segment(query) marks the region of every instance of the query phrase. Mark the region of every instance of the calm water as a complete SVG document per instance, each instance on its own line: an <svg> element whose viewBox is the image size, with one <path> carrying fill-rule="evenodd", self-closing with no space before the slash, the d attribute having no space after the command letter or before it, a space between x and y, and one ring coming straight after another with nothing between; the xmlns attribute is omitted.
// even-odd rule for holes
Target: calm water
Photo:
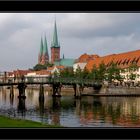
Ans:
<svg viewBox="0 0 140 140"><path fill-rule="evenodd" d="M10 93L9 89L5 88L0 88L0 114L7 115L5 116L15 117L19 118L32 120L45 123L63 125L63 126L72 127L140 127L140 97L100 97L96 98L91 96L84 96L80 99L74 99L73 93L64 95L60 98L52 98L52 96L48 95L48 91L45 91L44 94L45 99L44 102L39 102L39 90L31 89L26 89L26 99L21 101L17 98L18 94L18 90L14 88L14 96L10 98Z"/></svg>

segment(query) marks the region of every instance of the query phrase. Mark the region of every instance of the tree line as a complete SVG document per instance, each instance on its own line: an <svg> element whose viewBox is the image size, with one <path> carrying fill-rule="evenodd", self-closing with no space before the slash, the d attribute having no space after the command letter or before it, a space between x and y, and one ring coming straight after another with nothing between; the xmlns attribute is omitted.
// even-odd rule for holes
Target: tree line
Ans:
<svg viewBox="0 0 140 140"><path fill-rule="evenodd" d="M131 65L125 69L119 67L113 62L109 65L111 66L106 66L103 62L98 66L100 67L96 67L96 65L94 65L91 71L88 71L85 67L84 70L81 70L79 66L74 72L73 68L65 68L64 70L60 71L59 75L58 73L54 73L55 76L65 77L66 78L71 77L75 78L88 79L92 79L96 81L107 81L111 83L115 81L116 80L120 82L121 82L125 79L127 78L130 81L132 81L139 77L139 76L136 71L138 71L138 67L136 63L131 63Z"/></svg>

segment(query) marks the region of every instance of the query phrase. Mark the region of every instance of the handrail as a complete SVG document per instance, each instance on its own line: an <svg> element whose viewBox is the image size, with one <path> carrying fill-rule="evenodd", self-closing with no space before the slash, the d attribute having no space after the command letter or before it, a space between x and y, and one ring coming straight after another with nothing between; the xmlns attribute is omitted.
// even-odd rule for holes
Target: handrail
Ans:
<svg viewBox="0 0 140 140"><path fill-rule="evenodd" d="M84 85L84 84L86 85L91 84L91 85L95 84L99 84L103 82L99 81L96 81L92 79L80 78L70 77L66 78L62 77L53 77L41 76L43 77L39 76L36 77L30 76L22 78L20 77L15 77L17 78L11 77L5 81L0 81L0 84L4 83L8 83L10 84L24 82L30 84L34 84L32 83L38 84L36 83L40 84L39 83L41 84L42 83L46 84L44 83L48 84L59 83L57 82L64 84L80 84Z"/></svg>

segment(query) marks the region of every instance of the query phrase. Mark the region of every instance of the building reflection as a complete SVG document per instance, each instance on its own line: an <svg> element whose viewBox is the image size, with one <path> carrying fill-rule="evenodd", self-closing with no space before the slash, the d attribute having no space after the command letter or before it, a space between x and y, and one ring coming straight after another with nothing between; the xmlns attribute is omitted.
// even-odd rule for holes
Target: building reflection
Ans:
<svg viewBox="0 0 140 140"><path fill-rule="evenodd" d="M52 106L53 112L51 116L51 124L58 125L60 125L60 116L61 102L61 98L59 97L53 97L52 99L53 101Z"/></svg>
<svg viewBox="0 0 140 140"><path fill-rule="evenodd" d="M109 100L109 98L100 98L100 101L99 99L93 100L93 104L92 104L89 102L85 103L83 99L83 101L81 101L82 106L81 107L81 113L79 113L80 123L85 124L87 124L93 122L97 122L101 121L105 123L109 123L115 125L123 127L140 127L140 108L137 107L140 105L140 104L139 100L136 100L136 102L130 102L132 101L126 102L123 100L126 98L116 98L116 101L115 99ZM127 100L129 100L128 97Z"/></svg>
<svg viewBox="0 0 140 140"><path fill-rule="evenodd" d="M57 97L56 98L52 98L52 96L48 95L48 92L44 92L44 101L39 101L39 90L37 89L31 89L27 90L26 99L22 98L16 98L19 94L18 90L14 88L14 96L10 96L10 90L5 87L1 87L0 90L0 107L6 107L3 109L7 110L12 109L9 107L9 103L15 110L16 107L16 113L19 112L16 115L24 117L26 112L26 118L29 115L33 115L34 119L38 120L38 118L42 118L41 119L40 121L45 122L51 121L51 124L60 125L62 125L60 120L65 121L65 118L64 120L60 119L69 115L73 115L76 119L73 121L77 121L78 125L85 126L94 126L94 124L99 127L100 125L104 127L107 124L110 128L110 126L131 127L140 127L140 97L100 97L96 98L91 96L84 96L80 98L82 99L74 99L74 97L70 95L71 96L62 96L61 98ZM26 110L26 106L28 107L28 111L32 111L27 113ZM62 114L63 112L65 115L64 117ZM67 122L63 122L66 123L67 125Z"/></svg>

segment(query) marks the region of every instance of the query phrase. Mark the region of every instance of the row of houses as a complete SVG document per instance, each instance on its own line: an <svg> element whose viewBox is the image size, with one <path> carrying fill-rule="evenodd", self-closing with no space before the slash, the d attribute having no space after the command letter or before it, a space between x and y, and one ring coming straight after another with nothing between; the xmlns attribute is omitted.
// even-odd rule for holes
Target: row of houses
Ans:
<svg viewBox="0 0 140 140"><path fill-rule="evenodd" d="M137 75L140 75L140 50L136 50L134 51L117 54L112 54L104 56L100 56L96 54L88 55L90 54L82 54L79 58L74 60L72 65L72 62L70 65L62 64L58 64L52 67L50 67L45 70L36 71L26 70L14 70L13 72L9 72L8 75L8 76L12 77L16 76L17 77L22 75L31 76L48 76L52 75L56 72L58 73L62 70L63 70L67 67L73 67L73 70L76 71L78 67L79 68L82 70L86 69L85 68L89 71L91 71L92 70L94 65L98 68L101 63L103 63L108 67L112 62L117 65L117 67L121 68L126 70L126 72L121 74L126 78L123 80L127 81L129 80L127 76L130 73L127 70L132 63L136 63L138 67L137 71L136 72ZM136 81L140 81L140 76L135 79Z"/></svg>
<svg viewBox="0 0 140 140"><path fill-rule="evenodd" d="M8 77L20 77L24 75L24 76L29 77L27 76L31 77L35 77L33 76L37 77L41 76L42 78L43 76L48 77L52 75L56 72L58 73L66 67L62 66L52 66L54 67L50 67L45 70L34 71L30 70L21 70L17 69L19 70L15 70L12 72L8 72Z"/></svg>

